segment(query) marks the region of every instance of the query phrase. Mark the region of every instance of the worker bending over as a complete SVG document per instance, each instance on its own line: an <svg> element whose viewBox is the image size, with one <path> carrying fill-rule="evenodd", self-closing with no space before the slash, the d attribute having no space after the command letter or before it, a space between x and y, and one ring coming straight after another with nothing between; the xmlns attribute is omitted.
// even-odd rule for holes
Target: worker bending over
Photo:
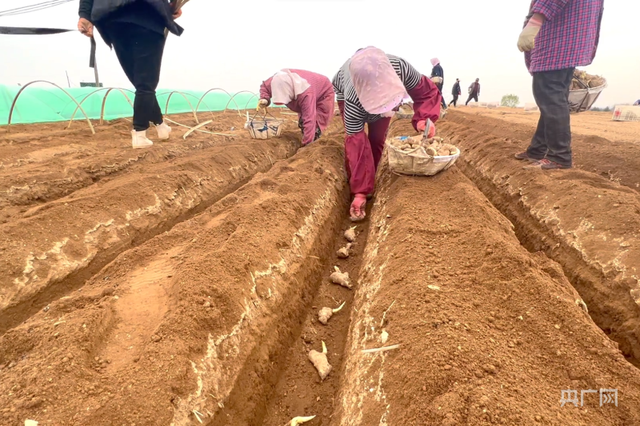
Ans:
<svg viewBox="0 0 640 426"><path fill-rule="evenodd" d="M439 90L431 80L417 71L412 65L400 57L386 54L381 50L372 46L359 50L346 62L333 78L333 84L346 131L345 146L345 154L346 168L353 200L350 211L352 221L359 221L365 218L366 197L373 195L377 168L381 158L391 118L403 100L412 97L414 113L411 124L417 131L424 132L427 125L427 119L434 123L439 119L441 96ZM435 126L431 125L427 132L430 138L435 135ZM368 128L368 134L364 132L366 123Z"/></svg>
<svg viewBox="0 0 640 426"><path fill-rule="evenodd" d="M277 105L285 105L291 110L299 114L298 125L302 132L302 145L305 146L318 139L327 127L334 112L335 94L331 83L328 78L322 75L308 71L293 69L283 69L262 83L260 87L260 99L258 103L258 110L265 108L272 102Z"/></svg>

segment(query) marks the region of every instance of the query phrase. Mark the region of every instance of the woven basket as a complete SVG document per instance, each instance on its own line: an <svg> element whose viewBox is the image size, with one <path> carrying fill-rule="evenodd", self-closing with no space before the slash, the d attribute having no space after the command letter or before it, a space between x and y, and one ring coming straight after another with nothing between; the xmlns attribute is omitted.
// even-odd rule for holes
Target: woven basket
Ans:
<svg viewBox="0 0 640 426"><path fill-rule="evenodd" d="M275 118L264 117L262 118L252 118L245 123L245 128L248 129L250 136L255 139L267 139L281 136L284 120L280 120Z"/></svg>
<svg viewBox="0 0 640 426"><path fill-rule="evenodd" d="M607 87L607 83L605 79L603 79L604 83L597 87L590 87L580 80L575 80L584 88L570 90L568 100L569 102L570 112L577 113L589 110L597 100L603 90Z"/></svg>
<svg viewBox="0 0 640 426"><path fill-rule="evenodd" d="M419 147L409 151L403 151L390 143L388 138L386 142L389 167L392 172L399 174L417 176L432 176L451 167L460 156L460 150L456 148L457 154L446 156L431 156L427 154L424 147ZM406 139L406 137L401 136L392 139Z"/></svg>

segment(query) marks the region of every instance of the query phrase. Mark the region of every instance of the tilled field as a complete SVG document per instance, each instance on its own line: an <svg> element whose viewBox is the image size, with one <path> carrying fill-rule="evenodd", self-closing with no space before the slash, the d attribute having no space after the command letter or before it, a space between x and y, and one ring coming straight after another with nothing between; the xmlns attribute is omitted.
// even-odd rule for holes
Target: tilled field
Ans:
<svg viewBox="0 0 640 426"><path fill-rule="evenodd" d="M295 416L315 416L304 425L640 425L640 347L638 343L637 236L640 214L633 165L635 147L623 141L609 154L607 167L589 161L592 141L575 138L576 170L547 173L524 170L511 155L526 145L528 126L453 110L438 128L463 150L457 166L433 178L399 177L382 167L368 220L357 226L348 259L336 253L348 243L342 233L351 226L346 217L349 198L344 172L341 122L336 118L326 135L310 146L299 150L299 132L292 120L282 138L260 142L247 137L238 114L216 114L208 129L228 136L193 134L183 141L177 126L171 140L147 150L130 150L126 120L97 127L96 137L77 123L68 131L62 125L22 126L0 131L0 277L0 424L21 425L30 418L42 425L286 425ZM321 351L324 343L331 372L322 380L308 356L310 350ZM336 267L349 274L352 289L330 282ZM413 134L408 120L394 124L393 134ZM318 310L326 307L336 310L325 325L318 320ZM560 399L569 390L577 391L578 406ZM617 391L617 405L602 397ZM180 117L175 120L193 125L193 118Z"/></svg>
<svg viewBox="0 0 640 426"><path fill-rule="evenodd" d="M177 135L172 143L159 143L151 150L126 149L130 139L125 122L111 126L94 137L85 129L68 138L81 137L85 142L62 144L67 138L63 132L57 137L41 137L25 143L15 131L3 135L1 178L2 232L0 236L2 259L0 265L0 333L17 324L51 301L82 285L91 276L122 252L147 240L196 214L238 188L258 172L268 170L274 162L292 155L295 151L295 137L291 135L275 142L255 142L244 137L220 137L213 139L194 136L181 143Z"/></svg>
<svg viewBox="0 0 640 426"><path fill-rule="evenodd" d="M619 343L625 355L637 366L640 361L640 321L638 273L640 262L640 195L636 189L636 182L640 181L638 156L630 153L637 145L617 141L626 149L617 149L604 139L595 147L577 137L574 146L577 158L575 169L548 173L522 169L523 164L513 159L513 154L527 148L528 139L503 139L499 125L492 131L486 131L484 126L465 114L453 113L441 130L465 151L458 166L513 223L522 243L530 250L543 252L562 266L565 273L588 305L590 314L597 324ZM608 178L603 169L598 169L597 161L606 150L610 162L620 165L614 170L625 176L617 180ZM512 133L526 135L526 129L510 124ZM589 158L594 164L579 159Z"/></svg>

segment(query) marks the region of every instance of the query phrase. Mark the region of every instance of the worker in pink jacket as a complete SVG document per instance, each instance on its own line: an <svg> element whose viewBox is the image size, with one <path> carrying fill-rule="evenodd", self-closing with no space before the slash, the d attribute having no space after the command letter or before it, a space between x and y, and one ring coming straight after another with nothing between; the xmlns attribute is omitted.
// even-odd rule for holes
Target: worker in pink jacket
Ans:
<svg viewBox="0 0 640 426"><path fill-rule="evenodd" d="M327 77L308 71L293 69L283 69L260 85L260 99L258 103L258 111L270 105L271 101L277 105L285 105L299 116L298 125L302 132L302 145L305 146L318 139L322 133L328 126L334 111L335 96L332 84Z"/></svg>
<svg viewBox="0 0 640 426"><path fill-rule="evenodd" d="M374 46L358 50L335 75L333 83L346 132L345 145L346 168L353 200L350 210L351 221L362 221L365 217L366 199L373 195L377 168L381 159L391 118L404 99L412 98L414 112L412 123L415 130L427 133L428 137L435 136L435 126L428 121L435 123L440 117L441 94L435 84L427 77L423 75L404 59L386 53Z"/></svg>

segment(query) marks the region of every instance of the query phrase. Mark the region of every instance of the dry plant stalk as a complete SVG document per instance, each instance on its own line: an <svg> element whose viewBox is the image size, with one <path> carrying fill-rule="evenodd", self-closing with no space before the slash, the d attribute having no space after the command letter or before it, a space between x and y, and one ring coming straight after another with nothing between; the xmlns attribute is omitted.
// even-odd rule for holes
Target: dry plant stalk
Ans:
<svg viewBox="0 0 640 426"><path fill-rule="evenodd" d="M191 128L183 135L183 139L186 140L186 139L190 134L199 129L202 127L206 126L206 125L211 123L214 120L210 120L206 121L197 125L197 126Z"/></svg>
<svg viewBox="0 0 640 426"><path fill-rule="evenodd" d="M370 349L363 350L360 352L365 353L372 353L385 352L391 350L397 349L401 346L398 344L396 345L394 345L385 347Z"/></svg>

